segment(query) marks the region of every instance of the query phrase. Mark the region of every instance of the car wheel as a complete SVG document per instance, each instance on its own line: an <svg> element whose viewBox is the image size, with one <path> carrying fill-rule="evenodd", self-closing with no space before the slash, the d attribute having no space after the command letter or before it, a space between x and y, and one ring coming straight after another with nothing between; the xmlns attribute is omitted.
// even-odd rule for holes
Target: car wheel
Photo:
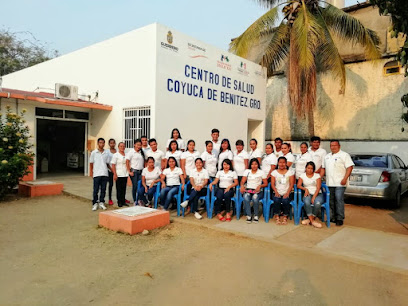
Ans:
<svg viewBox="0 0 408 306"><path fill-rule="evenodd" d="M400 187L398 187L395 197L393 201L393 207L396 208L400 208L401 206L401 191Z"/></svg>

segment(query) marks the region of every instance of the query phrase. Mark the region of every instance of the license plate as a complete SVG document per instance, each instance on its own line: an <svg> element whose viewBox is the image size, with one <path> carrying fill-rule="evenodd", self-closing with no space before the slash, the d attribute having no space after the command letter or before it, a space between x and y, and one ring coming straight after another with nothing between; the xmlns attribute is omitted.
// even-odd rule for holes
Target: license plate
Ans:
<svg viewBox="0 0 408 306"><path fill-rule="evenodd" d="M362 176L360 175L351 175L350 177L350 181L353 182L362 182Z"/></svg>

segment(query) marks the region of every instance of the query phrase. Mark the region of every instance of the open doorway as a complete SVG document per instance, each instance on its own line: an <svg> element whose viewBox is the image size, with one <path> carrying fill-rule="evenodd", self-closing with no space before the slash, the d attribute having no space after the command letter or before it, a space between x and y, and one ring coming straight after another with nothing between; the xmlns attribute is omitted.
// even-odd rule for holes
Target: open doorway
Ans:
<svg viewBox="0 0 408 306"><path fill-rule="evenodd" d="M86 122L41 119L37 119L37 152L36 156L37 174L37 178L58 175L83 175L85 162L84 157L85 144Z"/></svg>
<svg viewBox="0 0 408 306"><path fill-rule="evenodd" d="M250 139L254 138L257 139L258 143L258 148L263 149L264 137L264 122L260 120L255 120L249 119L248 122L248 130L247 138L248 142L247 146L249 149L249 143Z"/></svg>

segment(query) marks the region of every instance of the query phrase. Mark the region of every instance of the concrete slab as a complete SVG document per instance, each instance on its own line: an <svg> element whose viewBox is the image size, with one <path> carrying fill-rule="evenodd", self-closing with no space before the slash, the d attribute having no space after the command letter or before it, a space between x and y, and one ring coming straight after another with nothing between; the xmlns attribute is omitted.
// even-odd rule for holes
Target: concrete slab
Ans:
<svg viewBox="0 0 408 306"><path fill-rule="evenodd" d="M29 182L20 182L19 184L18 193L23 196L30 197L46 196L53 195L60 195L62 192L63 188L63 184L59 183L56 183L48 181L38 182L40 181L31 181Z"/></svg>
<svg viewBox="0 0 408 306"><path fill-rule="evenodd" d="M329 253L380 264L381 265L386 265L401 269L408 270L408 237L404 235L392 234L378 231L347 227L337 232L316 245L316 248L322 249Z"/></svg>

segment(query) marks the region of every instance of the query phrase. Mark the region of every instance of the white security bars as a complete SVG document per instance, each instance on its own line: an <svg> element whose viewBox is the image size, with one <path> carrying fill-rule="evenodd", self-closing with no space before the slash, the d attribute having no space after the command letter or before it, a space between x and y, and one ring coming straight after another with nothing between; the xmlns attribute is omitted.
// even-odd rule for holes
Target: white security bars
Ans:
<svg viewBox="0 0 408 306"><path fill-rule="evenodd" d="M150 119L151 121L150 115L151 113L150 106L142 106L144 107L125 108L123 109L124 119L124 139L126 148L133 148L134 144L134 140L143 136L147 136L148 139L150 139Z"/></svg>

